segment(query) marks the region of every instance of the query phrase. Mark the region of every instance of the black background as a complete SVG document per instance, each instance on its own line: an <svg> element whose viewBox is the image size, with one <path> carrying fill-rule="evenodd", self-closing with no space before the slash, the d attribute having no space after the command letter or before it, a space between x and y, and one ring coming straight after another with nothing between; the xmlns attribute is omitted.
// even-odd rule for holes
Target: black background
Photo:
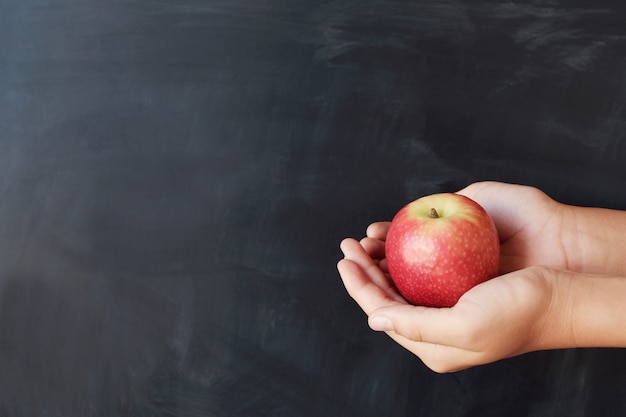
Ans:
<svg viewBox="0 0 626 417"><path fill-rule="evenodd" d="M0 416L378 416L614 416L626 411L626 351L602 349L538 352L453 374L437 375L389 339L368 329L364 314L346 294L335 269L342 237L361 237L369 222L389 219L406 202L429 193L456 190L476 180L497 180L538 186L561 202L626 209L626 141L626 5L621 1L328 1L306 0L3 0L0 4Z"/></svg>

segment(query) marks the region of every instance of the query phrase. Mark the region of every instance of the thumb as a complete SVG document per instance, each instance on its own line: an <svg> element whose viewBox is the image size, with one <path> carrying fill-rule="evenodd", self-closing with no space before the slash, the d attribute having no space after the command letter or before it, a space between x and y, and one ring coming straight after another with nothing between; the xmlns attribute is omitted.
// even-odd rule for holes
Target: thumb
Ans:
<svg viewBox="0 0 626 417"><path fill-rule="evenodd" d="M382 331L394 333L416 342L422 342L447 345L451 345L459 336L459 330L463 327L451 308L432 308L409 305L391 305L374 310L369 314L368 323L370 328L376 331Z"/></svg>

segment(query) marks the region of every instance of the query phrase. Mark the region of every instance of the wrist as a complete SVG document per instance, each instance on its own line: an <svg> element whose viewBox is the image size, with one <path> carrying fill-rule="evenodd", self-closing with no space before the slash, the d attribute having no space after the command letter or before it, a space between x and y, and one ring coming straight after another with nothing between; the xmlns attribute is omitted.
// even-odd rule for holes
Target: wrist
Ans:
<svg viewBox="0 0 626 417"><path fill-rule="evenodd" d="M572 319L573 301L570 275L574 275L573 273L546 267L531 267L529 269L543 285L546 297L543 302L543 306L536 322L528 339L530 345L526 347L526 351L531 351L555 349L574 347L576 343L571 326Z"/></svg>
<svg viewBox="0 0 626 417"><path fill-rule="evenodd" d="M624 300L626 296L626 278L617 276L564 273L564 275L569 276L570 285L569 298L569 318L572 340L571 347L626 347L626 304Z"/></svg>
<svg viewBox="0 0 626 417"><path fill-rule="evenodd" d="M623 232L626 228L626 212L615 210L596 208L591 208L561 205L564 213L561 234L561 241L567 253L567 269L577 272L626 276L626 258L623 253L623 249L626 245L626 237Z"/></svg>
<svg viewBox="0 0 626 417"><path fill-rule="evenodd" d="M613 276L579 273L564 271L549 270L552 284L552 299L549 307L545 314L537 349L552 349L586 347L626 347L626 304L624 300L626 296L626 278Z"/></svg>

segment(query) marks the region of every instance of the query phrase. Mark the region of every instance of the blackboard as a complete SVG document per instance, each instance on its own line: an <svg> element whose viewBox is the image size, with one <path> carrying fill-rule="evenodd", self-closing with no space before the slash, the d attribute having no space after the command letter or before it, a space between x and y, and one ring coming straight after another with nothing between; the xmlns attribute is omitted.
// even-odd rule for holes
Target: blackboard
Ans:
<svg viewBox="0 0 626 417"><path fill-rule="evenodd" d="M613 416L626 411L626 350L588 349L536 352L451 374L436 374L389 339L368 329L364 314L346 294L336 271L341 238L362 236L369 222L388 219L405 203L421 195L458 189L478 179L530 184L569 204L626 209L626 58L626 5L620 1L495 1L133 0L4 0L0 6L0 416L355 416Z"/></svg>

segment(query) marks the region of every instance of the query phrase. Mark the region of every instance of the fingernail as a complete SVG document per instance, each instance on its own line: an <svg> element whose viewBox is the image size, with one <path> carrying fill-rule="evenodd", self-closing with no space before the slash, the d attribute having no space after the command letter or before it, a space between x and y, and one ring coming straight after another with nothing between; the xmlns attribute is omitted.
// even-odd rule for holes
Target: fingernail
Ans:
<svg viewBox="0 0 626 417"><path fill-rule="evenodd" d="M369 324L372 329L376 331L395 331L392 322L387 317L379 316L374 316L369 319Z"/></svg>

